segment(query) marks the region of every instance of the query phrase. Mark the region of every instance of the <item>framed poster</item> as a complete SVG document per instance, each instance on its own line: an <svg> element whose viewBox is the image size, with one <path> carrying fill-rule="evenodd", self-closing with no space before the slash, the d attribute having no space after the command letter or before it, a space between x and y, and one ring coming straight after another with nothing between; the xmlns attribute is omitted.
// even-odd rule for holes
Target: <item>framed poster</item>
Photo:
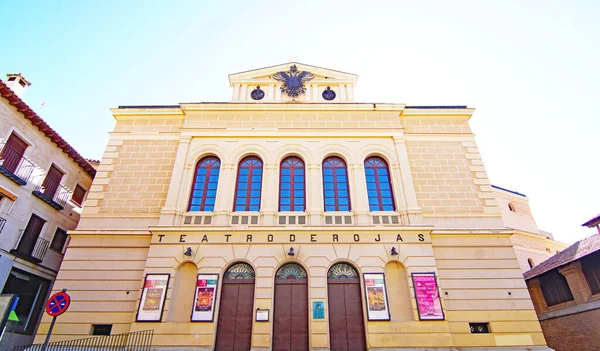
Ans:
<svg viewBox="0 0 600 351"><path fill-rule="evenodd" d="M413 286L420 320L444 320L445 318L441 303L441 301L435 273L431 272L426 273L412 273Z"/></svg>
<svg viewBox="0 0 600 351"><path fill-rule="evenodd" d="M166 294L170 277L170 274L147 274L145 278L144 285L136 318L136 321L141 322L161 322Z"/></svg>
<svg viewBox="0 0 600 351"><path fill-rule="evenodd" d="M363 273L367 311L367 316L369 321L389 321L390 317L384 273Z"/></svg>
<svg viewBox="0 0 600 351"><path fill-rule="evenodd" d="M219 274L198 274L196 288L194 298L194 305L191 317L191 321L195 321L212 322L214 319L214 314L217 292Z"/></svg>

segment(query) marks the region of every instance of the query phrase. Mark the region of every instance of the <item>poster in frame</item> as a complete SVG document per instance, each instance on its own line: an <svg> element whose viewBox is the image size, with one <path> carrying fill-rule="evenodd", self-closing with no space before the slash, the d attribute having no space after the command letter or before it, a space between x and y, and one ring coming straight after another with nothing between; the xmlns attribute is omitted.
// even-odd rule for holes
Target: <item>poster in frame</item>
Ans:
<svg viewBox="0 0 600 351"><path fill-rule="evenodd" d="M170 274L162 274L146 274L136 317L136 322L160 322L162 318L166 296L170 278Z"/></svg>
<svg viewBox="0 0 600 351"><path fill-rule="evenodd" d="M367 317L369 321L390 321L390 316L385 278L384 273L364 273L363 276L367 313Z"/></svg>
<svg viewBox="0 0 600 351"><path fill-rule="evenodd" d="M213 322L217 296L219 274L198 274L194 297L191 319L192 322Z"/></svg>
<svg viewBox="0 0 600 351"><path fill-rule="evenodd" d="M445 317L441 302L441 298L439 292L436 275L434 272L425 272L421 273L411 273L413 283L413 287L419 316L419 320L445 320Z"/></svg>

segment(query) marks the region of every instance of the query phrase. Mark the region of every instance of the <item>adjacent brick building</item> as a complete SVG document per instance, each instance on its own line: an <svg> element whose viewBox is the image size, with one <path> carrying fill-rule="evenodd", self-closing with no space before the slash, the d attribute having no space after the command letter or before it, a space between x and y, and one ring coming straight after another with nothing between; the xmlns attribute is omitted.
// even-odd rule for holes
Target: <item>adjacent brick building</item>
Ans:
<svg viewBox="0 0 600 351"><path fill-rule="evenodd" d="M543 332L549 347L553 348L557 351L595 351L600 350L600 233L578 242L540 264L524 274Z"/></svg>

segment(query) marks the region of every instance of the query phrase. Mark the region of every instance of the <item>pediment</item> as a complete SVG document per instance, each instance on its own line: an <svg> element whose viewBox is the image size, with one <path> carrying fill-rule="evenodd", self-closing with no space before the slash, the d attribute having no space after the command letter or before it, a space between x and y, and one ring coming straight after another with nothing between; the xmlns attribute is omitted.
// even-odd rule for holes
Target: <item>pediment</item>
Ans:
<svg viewBox="0 0 600 351"><path fill-rule="evenodd" d="M289 62L283 64L230 74L229 79L230 84L232 87L235 83L266 84L273 82L272 76L278 72L288 72L291 66L295 65L299 71L310 71L315 77L312 81L321 83L326 82L330 82L352 84L356 84L358 76L354 74L295 62Z"/></svg>

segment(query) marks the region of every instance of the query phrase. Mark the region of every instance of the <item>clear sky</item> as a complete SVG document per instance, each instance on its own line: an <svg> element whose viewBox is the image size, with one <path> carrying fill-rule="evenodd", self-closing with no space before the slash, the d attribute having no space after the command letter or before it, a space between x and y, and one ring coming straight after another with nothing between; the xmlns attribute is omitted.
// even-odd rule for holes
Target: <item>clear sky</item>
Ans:
<svg viewBox="0 0 600 351"><path fill-rule="evenodd" d="M100 159L114 124L109 108L124 105L212 101L228 101L231 97L227 74L291 61L289 57L297 57L299 62L359 74L355 96L358 102L393 102L414 105L466 105L477 109L471 122L491 183L528 195L539 228L555 233L557 239L571 243L596 232L580 225L600 212L598 179L600 172L598 164L600 116L593 105L600 99L600 1L333 1L266 2L262 1L0 1L1 34L0 74L21 72L32 84L23 99L86 158Z"/></svg>

